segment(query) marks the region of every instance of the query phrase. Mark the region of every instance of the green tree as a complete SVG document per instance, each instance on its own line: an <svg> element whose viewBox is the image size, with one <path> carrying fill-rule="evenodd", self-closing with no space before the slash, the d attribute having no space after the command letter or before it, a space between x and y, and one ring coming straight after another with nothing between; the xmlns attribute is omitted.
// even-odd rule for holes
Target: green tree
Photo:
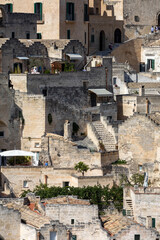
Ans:
<svg viewBox="0 0 160 240"><path fill-rule="evenodd" d="M83 174L89 170L89 166L84 163L80 161L78 164L76 164L74 168L75 168L75 170L82 173L82 177L83 176L85 175Z"/></svg>

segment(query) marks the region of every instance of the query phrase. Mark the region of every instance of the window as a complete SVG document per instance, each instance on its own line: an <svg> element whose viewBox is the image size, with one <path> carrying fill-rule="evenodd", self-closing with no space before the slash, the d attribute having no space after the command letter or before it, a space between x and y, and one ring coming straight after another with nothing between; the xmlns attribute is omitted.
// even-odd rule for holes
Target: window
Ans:
<svg viewBox="0 0 160 240"><path fill-rule="evenodd" d="M69 182L63 182L63 187L65 187L69 186Z"/></svg>
<svg viewBox="0 0 160 240"><path fill-rule="evenodd" d="M57 238L57 233L55 232L50 232L50 240L56 240Z"/></svg>
<svg viewBox="0 0 160 240"><path fill-rule="evenodd" d="M151 59L147 59L147 70L152 69L154 70L155 68L155 60Z"/></svg>
<svg viewBox="0 0 160 240"><path fill-rule="evenodd" d="M94 43L94 34L92 34L91 37L91 43Z"/></svg>
<svg viewBox="0 0 160 240"><path fill-rule="evenodd" d="M42 3L34 3L34 13L38 14L39 18L39 20L42 20Z"/></svg>
<svg viewBox="0 0 160 240"><path fill-rule="evenodd" d="M26 188L28 187L28 182L27 181L23 181L23 187Z"/></svg>
<svg viewBox="0 0 160 240"><path fill-rule="evenodd" d="M135 16L134 18L135 22L139 22L140 20L139 16Z"/></svg>
<svg viewBox="0 0 160 240"><path fill-rule="evenodd" d="M75 55L75 46L73 46L73 52Z"/></svg>
<svg viewBox="0 0 160 240"><path fill-rule="evenodd" d="M99 14L99 8L96 8L96 14Z"/></svg>
<svg viewBox="0 0 160 240"><path fill-rule="evenodd" d="M67 39L70 39L70 30L67 30Z"/></svg>
<svg viewBox="0 0 160 240"><path fill-rule="evenodd" d="M134 240L140 240L140 235L135 235Z"/></svg>
<svg viewBox="0 0 160 240"><path fill-rule="evenodd" d="M26 39L30 39L30 32L26 32Z"/></svg>
<svg viewBox="0 0 160 240"><path fill-rule="evenodd" d="M77 240L77 236L76 235L72 235L72 236L71 240Z"/></svg>
<svg viewBox="0 0 160 240"><path fill-rule="evenodd" d="M13 4L9 3L11 4L6 4L8 8L8 13L12 13L13 11Z"/></svg>
<svg viewBox="0 0 160 240"><path fill-rule="evenodd" d="M47 96L47 89L45 87L42 91L42 93L44 97Z"/></svg>
<svg viewBox="0 0 160 240"><path fill-rule="evenodd" d="M74 224L74 219L71 219L71 224Z"/></svg>
<svg viewBox="0 0 160 240"><path fill-rule="evenodd" d="M142 165L139 165L139 171L142 171L143 170Z"/></svg>
<svg viewBox="0 0 160 240"><path fill-rule="evenodd" d="M74 3L68 2L66 4L66 20L74 21L75 20L74 11Z"/></svg>
<svg viewBox="0 0 160 240"><path fill-rule="evenodd" d="M156 226L156 219L154 218L152 218L152 228L155 228Z"/></svg>
<svg viewBox="0 0 160 240"><path fill-rule="evenodd" d="M89 21L88 7L88 4L84 4L84 21Z"/></svg>
<svg viewBox="0 0 160 240"><path fill-rule="evenodd" d="M11 38L15 38L15 32L12 32L12 34Z"/></svg>
<svg viewBox="0 0 160 240"><path fill-rule="evenodd" d="M37 39L42 39L42 37L41 33L37 33Z"/></svg>
<svg viewBox="0 0 160 240"><path fill-rule="evenodd" d="M84 35L85 43L86 45L87 39L87 35L85 31Z"/></svg>
<svg viewBox="0 0 160 240"><path fill-rule="evenodd" d="M116 85L117 83L116 82L117 78L115 77L113 77L113 84Z"/></svg>
<svg viewBox="0 0 160 240"><path fill-rule="evenodd" d="M35 148L39 148L40 147L40 143L35 143Z"/></svg>
<svg viewBox="0 0 160 240"><path fill-rule="evenodd" d="M4 131L0 131L0 137L4 137Z"/></svg>

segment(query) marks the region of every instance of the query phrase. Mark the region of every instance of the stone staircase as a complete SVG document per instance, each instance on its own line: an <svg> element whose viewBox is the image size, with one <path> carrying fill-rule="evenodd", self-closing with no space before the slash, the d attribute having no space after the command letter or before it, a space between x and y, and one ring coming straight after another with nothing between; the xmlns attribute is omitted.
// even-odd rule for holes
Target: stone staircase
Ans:
<svg viewBox="0 0 160 240"><path fill-rule="evenodd" d="M133 207L132 200L129 198L127 198L126 201L126 215L129 216L133 216Z"/></svg>
<svg viewBox="0 0 160 240"><path fill-rule="evenodd" d="M114 151L116 150L116 146L114 138L112 134L108 131L107 130L103 125L101 122L102 121L94 121L96 122L92 122L92 124L95 130L98 137L99 142L102 142L104 146L104 147L107 152Z"/></svg>

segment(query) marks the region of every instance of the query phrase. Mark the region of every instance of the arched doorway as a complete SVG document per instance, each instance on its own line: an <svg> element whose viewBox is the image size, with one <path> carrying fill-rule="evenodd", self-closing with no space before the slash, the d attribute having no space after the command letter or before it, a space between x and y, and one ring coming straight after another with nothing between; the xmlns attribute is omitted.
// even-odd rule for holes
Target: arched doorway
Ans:
<svg viewBox="0 0 160 240"><path fill-rule="evenodd" d="M160 13L158 16L158 26L160 26Z"/></svg>
<svg viewBox="0 0 160 240"><path fill-rule="evenodd" d="M121 30L117 28L114 33L114 42L117 43L121 43Z"/></svg>
<svg viewBox="0 0 160 240"><path fill-rule="evenodd" d="M105 32L102 30L100 33L100 45L99 49L100 51L104 51L105 49Z"/></svg>

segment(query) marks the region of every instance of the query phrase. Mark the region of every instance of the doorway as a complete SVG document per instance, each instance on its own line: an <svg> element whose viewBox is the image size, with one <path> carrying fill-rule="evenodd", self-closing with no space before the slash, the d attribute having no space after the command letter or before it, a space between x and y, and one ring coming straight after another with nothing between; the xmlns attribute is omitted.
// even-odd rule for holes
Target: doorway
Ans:
<svg viewBox="0 0 160 240"><path fill-rule="evenodd" d="M100 33L100 45L99 49L100 51L104 51L105 49L105 32L102 30Z"/></svg>
<svg viewBox="0 0 160 240"><path fill-rule="evenodd" d="M114 33L114 42L117 43L121 43L121 30L117 28Z"/></svg>

